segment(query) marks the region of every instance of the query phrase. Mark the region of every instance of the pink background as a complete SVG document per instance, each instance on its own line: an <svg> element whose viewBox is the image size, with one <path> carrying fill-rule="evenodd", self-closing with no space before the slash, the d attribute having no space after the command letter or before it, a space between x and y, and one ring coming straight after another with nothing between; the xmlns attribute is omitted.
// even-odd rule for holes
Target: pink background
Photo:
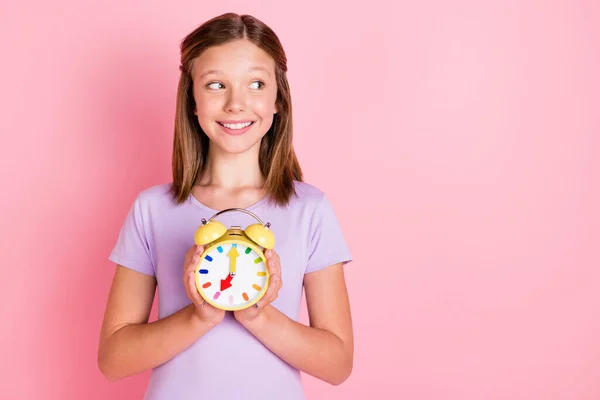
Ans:
<svg viewBox="0 0 600 400"><path fill-rule="evenodd" d="M148 373L109 384L96 368L97 338L114 267L107 259L129 206L140 189L170 180L171 141L178 68L178 44L183 36L209 17L231 10L256 15L274 28L287 50L295 114L295 143L307 180L330 194L356 260L347 270L356 337L355 369L350 379L339 388L305 377L309 399L598 399L600 395L600 268L599 245L600 163L600 15L597 1L480 1L368 2L369 6L319 1L305 2L188 1L170 2L54 2L2 3L0 37L2 51L0 140L1 280L0 397L8 399L141 399Z"/></svg>

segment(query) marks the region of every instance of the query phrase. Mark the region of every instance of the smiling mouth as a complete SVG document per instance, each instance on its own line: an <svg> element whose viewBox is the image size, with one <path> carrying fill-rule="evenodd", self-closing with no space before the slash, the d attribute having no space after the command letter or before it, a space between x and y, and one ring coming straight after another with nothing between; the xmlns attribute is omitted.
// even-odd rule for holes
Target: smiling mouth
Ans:
<svg viewBox="0 0 600 400"><path fill-rule="evenodd" d="M218 124L228 129L233 130L239 130L244 129L254 124L256 122L254 121L249 121L234 123L226 123L217 121Z"/></svg>

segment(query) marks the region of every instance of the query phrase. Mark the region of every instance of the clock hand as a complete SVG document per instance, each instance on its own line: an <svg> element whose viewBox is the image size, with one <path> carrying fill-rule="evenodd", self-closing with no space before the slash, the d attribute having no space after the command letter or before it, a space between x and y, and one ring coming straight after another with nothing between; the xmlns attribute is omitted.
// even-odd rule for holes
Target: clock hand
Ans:
<svg viewBox="0 0 600 400"><path fill-rule="evenodd" d="M232 247L229 253L228 252L228 256L230 259L230 275L235 275L236 271L236 260L239 255L237 251L236 247Z"/></svg>
<svg viewBox="0 0 600 400"><path fill-rule="evenodd" d="M230 270L229 274L226 279L222 279L221 282L221 291L223 291L227 289L232 286L231 281L235 275L236 273L236 260L239 255L236 248L234 247L233 246L228 254L229 259L230 257L230 266L229 270Z"/></svg>
<svg viewBox="0 0 600 400"><path fill-rule="evenodd" d="M233 275L229 274L228 274L226 279L221 279L221 281L220 290L223 291L231 287L232 286L231 281L233 279Z"/></svg>

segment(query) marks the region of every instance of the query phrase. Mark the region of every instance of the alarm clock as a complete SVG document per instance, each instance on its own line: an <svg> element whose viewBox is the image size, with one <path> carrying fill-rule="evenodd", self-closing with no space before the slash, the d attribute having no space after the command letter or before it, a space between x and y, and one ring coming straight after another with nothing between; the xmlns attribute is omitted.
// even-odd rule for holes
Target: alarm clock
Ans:
<svg viewBox="0 0 600 400"><path fill-rule="evenodd" d="M264 224L261 219L251 212L242 208L229 208L216 213L207 221L203 218L193 237L196 245L205 246L199 264L195 268L195 279L197 290L206 302L217 308L230 311L240 310L255 305L263 296L268 288L269 278L266 258L263 251L274 248L275 244L275 238L273 232L269 229L270 223ZM232 226L228 228L215 218L227 212L240 212L248 214L258 221L243 229L239 226Z"/></svg>

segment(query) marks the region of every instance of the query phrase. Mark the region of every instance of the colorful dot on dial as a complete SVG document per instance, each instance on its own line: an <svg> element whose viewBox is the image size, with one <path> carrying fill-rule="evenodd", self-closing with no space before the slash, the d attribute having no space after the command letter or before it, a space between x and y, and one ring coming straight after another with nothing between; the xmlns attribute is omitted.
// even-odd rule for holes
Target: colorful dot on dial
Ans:
<svg viewBox="0 0 600 400"><path fill-rule="evenodd" d="M208 260L210 263L213 259L211 256L207 255L206 254L205 259Z"/></svg>
<svg viewBox="0 0 600 400"><path fill-rule="evenodd" d="M233 299L234 301L233 295L230 295L229 298L229 304L233 304Z"/></svg>
<svg viewBox="0 0 600 400"><path fill-rule="evenodd" d="M211 286L211 282L208 282L202 285L203 288L207 288Z"/></svg>
<svg viewBox="0 0 600 400"><path fill-rule="evenodd" d="M215 300L218 299L221 293L222 292L216 292L213 297Z"/></svg>
<svg viewBox="0 0 600 400"><path fill-rule="evenodd" d="M219 253L222 253L223 251L222 247L220 246L218 246L217 249Z"/></svg>
<svg viewBox="0 0 600 400"><path fill-rule="evenodd" d="M206 269L200 269L199 272L201 274L208 274L209 271Z"/></svg>
<svg viewBox="0 0 600 400"><path fill-rule="evenodd" d="M261 262L262 260L263 259L259 257L255 259L254 262L255 263L257 264Z"/></svg>
<svg viewBox="0 0 600 400"><path fill-rule="evenodd" d="M248 301L249 299L249 295L248 297L247 293L243 292L245 293L242 293L242 295L245 301Z"/></svg>
<svg viewBox="0 0 600 400"><path fill-rule="evenodd" d="M252 285L252 286L255 290L260 291L261 289L261 287L255 284Z"/></svg>
<svg viewBox="0 0 600 400"><path fill-rule="evenodd" d="M249 247L247 247L246 251L245 249L245 254L249 254L250 253L252 249Z"/></svg>
<svg viewBox="0 0 600 400"><path fill-rule="evenodd" d="M257 272L257 276L262 276L260 277L265 276L266 276L266 272L262 271L261 272Z"/></svg>

